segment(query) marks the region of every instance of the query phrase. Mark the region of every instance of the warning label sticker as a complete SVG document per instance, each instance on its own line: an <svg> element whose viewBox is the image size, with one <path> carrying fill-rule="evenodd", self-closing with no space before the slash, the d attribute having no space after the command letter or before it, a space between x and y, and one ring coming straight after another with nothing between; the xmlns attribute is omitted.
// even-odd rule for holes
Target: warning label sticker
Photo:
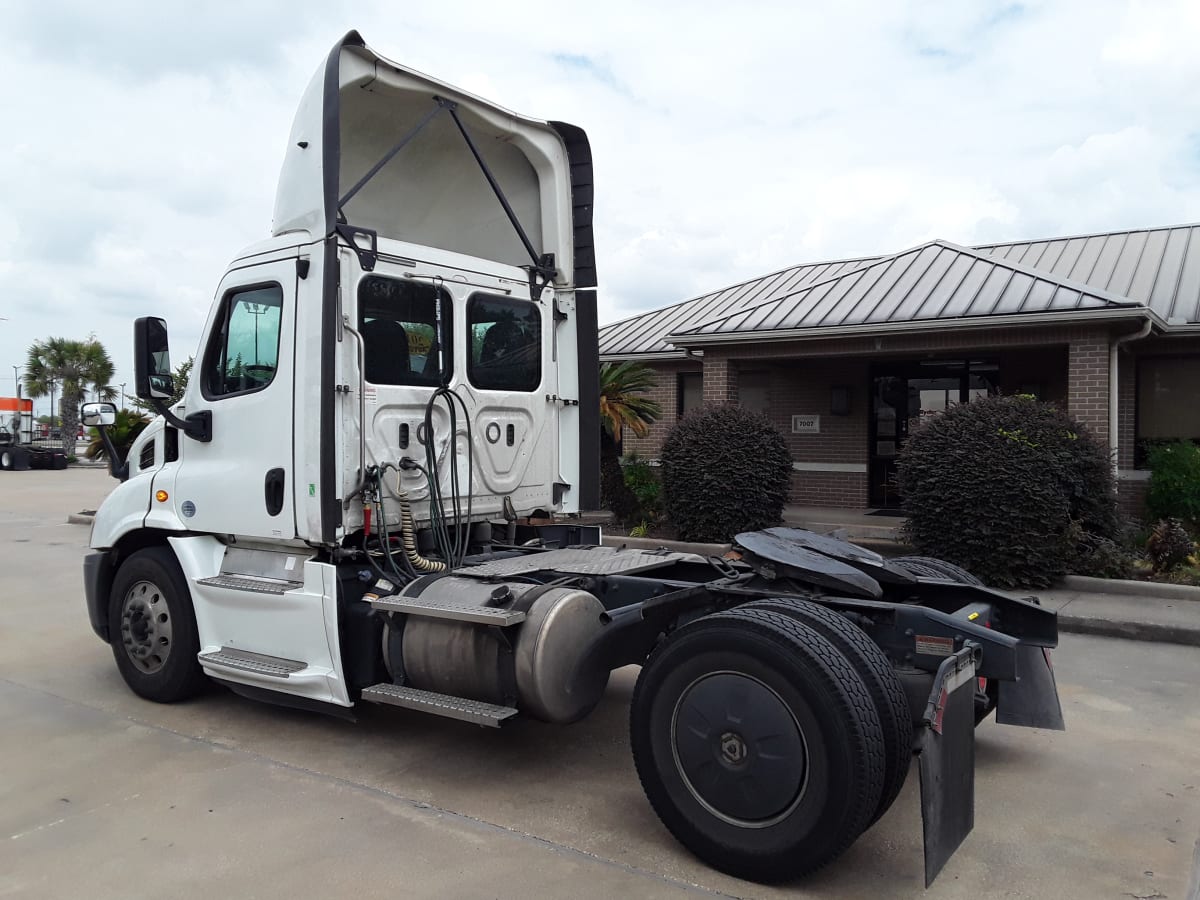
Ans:
<svg viewBox="0 0 1200 900"><path fill-rule="evenodd" d="M916 635L915 640L915 651L919 654L938 656L951 656L955 651L953 638L921 635Z"/></svg>
<svg viewBox="0 0 1200 900"><path fill-rule="evenodd" d="M364 398L367 403L374 404L378 402L377 389L374 385L366 385L364 391Z"/></svg>

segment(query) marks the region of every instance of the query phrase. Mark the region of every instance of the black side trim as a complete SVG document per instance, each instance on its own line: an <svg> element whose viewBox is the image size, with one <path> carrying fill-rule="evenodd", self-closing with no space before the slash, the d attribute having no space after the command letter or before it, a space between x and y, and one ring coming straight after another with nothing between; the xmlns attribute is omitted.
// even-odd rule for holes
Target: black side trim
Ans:
<svg viewBox="0 0 1200 900"><path fill-rule="evenodd" d="M113 556L112 550L88 553L83 560L83 576L86 604L92 629L105 643L109 642L109 635L107 609L114 573Z"/></svg>
<svg viewBox="0 0 1200 900"><path fill-rule="evenodd" d="M574 244L572 282L576 287L576 319L579 392L579 444L580 452L579 509L596 509L600 506L599 488L600 454L598 316L596 291L579 289L596 287L597 281L593 228L593 207L594 193L592 155L586 134L581 128L562 122L549 122L563 140L567 151L571 175Z"/></svg>
<svg viewBox="0 0 1200 900"><path fill-rule="evenodd" d="M343 512L335 491L335 409L334 384L337 338L341 324L338 320L337 307L339 271L338 262L337 214L339 190L340 154L340 54L345 47L361 47L365 44L357 31L350 31L332 48L326 62L324 82L322 139L322 164L325 219L325 243L323 263L321 354L320 447L319 478L320 482L321 542L333 545Z"/></svg>
<svg viewBox="0 0 1200 900"><path fill-rule="evenodd" d="M324 714L354 722L358 720L351 709L331 703L293 695L254 686L213 678L218 683L226 687L236 694L252 700L264 702L283 707Z"/></svg>

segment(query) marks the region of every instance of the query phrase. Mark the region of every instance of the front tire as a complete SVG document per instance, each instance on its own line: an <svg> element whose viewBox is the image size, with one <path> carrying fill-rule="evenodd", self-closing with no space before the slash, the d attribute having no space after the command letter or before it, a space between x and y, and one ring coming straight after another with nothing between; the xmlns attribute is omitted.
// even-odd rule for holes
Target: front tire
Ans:
<svg viewBox="0 0 1200 900"><path fill-rule="evenodd" d="M155 702L168 703L186 699L200 692L207 681L197 658L199 647L198 635L186 581L172 551L166 547L151 547L134 553L119 568L114 579L109 603L109 635L116 664L128 686L138 695Z"/></svg>
<svg viewBox="0 0 1200 900"><path fill-rule="evenodd" d="M884 778L885 743L878 715L862 679L833 645L815 629L780 613L742 608L701 618L679 629L661 645L641 670L631 707L631 744L638 774L651 805L671 833L688 849L711 866L738 877L761 882L789 881L816 869L840 855L867 825L879 804Z"/></svg>

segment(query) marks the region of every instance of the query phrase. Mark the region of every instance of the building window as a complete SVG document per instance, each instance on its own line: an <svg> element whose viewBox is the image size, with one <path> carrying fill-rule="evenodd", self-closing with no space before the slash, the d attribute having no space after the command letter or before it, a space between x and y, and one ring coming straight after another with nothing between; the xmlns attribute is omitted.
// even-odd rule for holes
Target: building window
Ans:
<svg viewBox="0 0 1200 900"><path fill-rule="evenodd" d="M377 276L367 276L359 284L359 329L364 345L364 377L370 383L380 385L415 385L438 386L452 370L452 305L447 292L431 285Z"/></svg>
<svg viewBox="0 0 1200 900"><path fill-rule="evenodd" d="M677 411L679 418L702 405L703 399L703 377L701 373L682 373L678 375L677 390Z"/></svg>
<svg viewBox="0 0 1200 900"><path fill-rule="evenodd" d="M766 414L769 409L769 393L771 378L771 372L759 371L761 372L738 372L738 399L739 405L746 409Z"/></svg>
<svg viewBox="0 0 1200 900"><path fill-rule="evenodd" d="M1151 357L1140 359L1137 372L1137 420L1136 465L1144 465L1147 448L1155 444L1176 440L1200 441L1200 356L1188 357Z"/></svg>
<svg viewBox="0 0 1200 900"><path fill-rule="evenodd" d="M202 380L203 394L210 399L262 390L272 381L277 368L283 297L281 288L276 285L233 291L225 297L206 354Z"/></svg>
<svg viewBox="0 0 1200 900"><path fill-rule="evenodd" d="M475 295L469 302L467 311L469 343L468 373L471 384L480 389L528 392L536 391L541 382L541 335L539 310L533 302L492 295Z"/></svg>

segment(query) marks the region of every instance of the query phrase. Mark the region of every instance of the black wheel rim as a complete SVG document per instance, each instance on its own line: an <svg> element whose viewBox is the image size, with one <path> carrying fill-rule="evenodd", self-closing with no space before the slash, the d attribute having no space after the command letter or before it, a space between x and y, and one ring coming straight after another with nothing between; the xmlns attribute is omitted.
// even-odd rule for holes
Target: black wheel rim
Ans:
<svg viewBox="0 0 1200 900"><path fill-rule="evenodd" d="M804 735L793 713L777 692L758 679L737 672L716 672L697 678L679 696L672 719L672 746L675 764L688 790L701 805L718 818L741 827L765 828L785 818L800 803L808 778L808 750Z"/></svg>

